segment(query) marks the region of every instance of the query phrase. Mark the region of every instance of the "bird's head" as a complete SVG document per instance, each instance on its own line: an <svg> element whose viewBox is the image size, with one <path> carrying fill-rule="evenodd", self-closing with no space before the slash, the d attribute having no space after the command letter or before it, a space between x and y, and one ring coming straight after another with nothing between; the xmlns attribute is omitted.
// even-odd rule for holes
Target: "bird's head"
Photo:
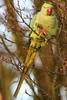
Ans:
<svg viewBox="0 0 67 100"><path fill-rule="evenodd" d="M41 9L41 11L44 15L48 16L52 16L56 14L55 13L53 5L50 3L44 3Z"/></svg>

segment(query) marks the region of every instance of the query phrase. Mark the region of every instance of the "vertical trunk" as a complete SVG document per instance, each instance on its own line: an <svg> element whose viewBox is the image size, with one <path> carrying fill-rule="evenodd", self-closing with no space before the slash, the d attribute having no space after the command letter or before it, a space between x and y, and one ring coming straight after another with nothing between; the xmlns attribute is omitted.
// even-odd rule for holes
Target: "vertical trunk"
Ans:
<svg viewBox="0 0 67 100"><path fill-rule="evenodd" d="M0 100L11 100L10 96L11 98L10 91L10 86L9 88L10 80L10 76L11 78L9 70L6 69L0 61L0 93L1 99ZM8 78L8 76L9 76L9 77Z"/></svg>

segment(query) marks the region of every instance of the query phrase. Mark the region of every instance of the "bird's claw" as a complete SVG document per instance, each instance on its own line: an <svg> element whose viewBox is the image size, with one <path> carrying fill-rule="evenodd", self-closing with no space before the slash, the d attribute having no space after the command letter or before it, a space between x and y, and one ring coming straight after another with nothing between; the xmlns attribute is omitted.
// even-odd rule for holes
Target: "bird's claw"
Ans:
<svg viewBox="0 0 67 100"><path fill-rule="evenodd" d="M43 33L45 35L49 33L46 29L40 29L39 35L40 37Z"/></svg>

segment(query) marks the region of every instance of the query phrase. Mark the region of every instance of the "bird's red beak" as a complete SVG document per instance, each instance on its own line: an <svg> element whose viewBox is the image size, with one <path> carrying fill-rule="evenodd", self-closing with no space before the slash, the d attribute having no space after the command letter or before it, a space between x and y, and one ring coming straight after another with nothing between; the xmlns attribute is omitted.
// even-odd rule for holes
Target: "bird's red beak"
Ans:
<svg viewBox="0 0 67 100"><path fill-rule="evenodd" d="M47 11L47 15L51 15L52 11L52 8L48 8Z"/></svg>

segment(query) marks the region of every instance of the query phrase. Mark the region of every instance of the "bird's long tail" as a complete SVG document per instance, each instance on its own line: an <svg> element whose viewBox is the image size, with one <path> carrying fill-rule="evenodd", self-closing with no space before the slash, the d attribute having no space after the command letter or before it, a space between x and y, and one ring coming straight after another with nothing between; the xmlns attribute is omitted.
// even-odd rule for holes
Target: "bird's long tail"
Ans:
<svg viewBox="0 0 67 100"><path fill-rule="evenodd" d="M21 86L25 78L26 74L28 71L29 67L33 61L35 57L36 53L36 49L31 47L29 47L28 53L26 58L25 65L25 66L22 73L21 72L21 77L19 83L15 92L13 96L16 98L19 92Z"/></svg>

